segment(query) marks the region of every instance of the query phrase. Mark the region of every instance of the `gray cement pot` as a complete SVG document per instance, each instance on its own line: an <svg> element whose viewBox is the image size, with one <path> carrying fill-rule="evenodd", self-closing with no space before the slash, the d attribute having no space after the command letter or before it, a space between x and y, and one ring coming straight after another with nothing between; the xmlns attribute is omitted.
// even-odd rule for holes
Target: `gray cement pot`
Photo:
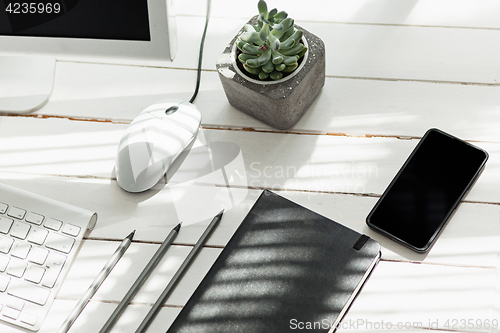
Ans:
<svg viewBox="0 0 500 333"><path fill-rule="evenodd" d="M235 43L237 36L242 33L243 29L237 34L219 57L217 63L217 68L221 82L229 102L234 107L273 127L283 130L288 129L294 125L308 109L318 95L325 82L325 48L322 40L299 26L294 27L304 31L304 37L307 42L308 50L302 62L294 72L278 81L260 81L250 78L241 71L236 64ZM255 23L257 17L253 17L248 23Z"/></svg>

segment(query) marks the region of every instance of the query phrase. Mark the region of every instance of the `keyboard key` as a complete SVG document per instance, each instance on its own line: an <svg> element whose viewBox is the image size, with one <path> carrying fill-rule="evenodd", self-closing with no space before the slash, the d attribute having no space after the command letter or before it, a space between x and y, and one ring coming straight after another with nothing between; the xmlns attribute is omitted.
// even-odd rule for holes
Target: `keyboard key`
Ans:
<svg viewBox="0 0 500 333"><path fill-rule="evenodd" d="M21 242L17 241L16 242L11 252L12 256L22 259L25 259L28 255L29 252L31 248L31 245L25 242Z"/></svg>
<svg viewBox="0 0 500 333"><path fill-rule="evenodd" d="M69 253L75 241L73 238L68 237L54 233L50 233L47 238L45 245L48 248L54 249L61 252L65 253Z"/></svg>
<svg viewBox="0 0 500 333"><path fill-rule="evenodd" d="M54 286L57 279L63 267L66 260L66 256L59 254L55 252L50 252L48 257L44 266L46 268L46 272L42 280L42 285L51 288Z"/></svg>
<svg viewBox="0 0 500 333"><path fill-rule="evenodd" d="M29 261L40 265L44 264L45 261L49 253L49 250L43 248L37 247L33 247L28 256Z"/></svg>
<svg viewBox="0 0 500 333"><path fill-rule="evenodd" d="M7 292L8 294L40 305L44 305L47 301L50 294L50 290L37 286L27 282L14 279L13 278L7 288Z"/></svg>
<svg viewBox="0 0 500 333"><path fill-rule="evenodd" d="M7 236L4 236L0 235L0 252L7 253L9 252L13 243L13 239Z"/></svg>
<svg viewBox="0 0 500 333"><path fill-rule="evenodd" d="M3 315L7 317L11 318L15 320L19 317L21 311L7 307L5 307L5 309L3 311Z"/></svg>
<svg viewBox="0 0 500 333"><path fill-rule="evenodd" d="M8 205L4 203L0 203L0 212L1 214L5 214L8 208Z"/></svg>
<svg viewBox="0 0 500 333"><path fill-rule="evenodd" d="M20 321L32 326L35 326L38 320L38 317L34 315L24 312L23 312L20 317Z"/></svg>
<svg viewBox="0 0 500 333"><path fill-rule="evenodd" d="M64 233L72 236L77 237L81 229L80 227L70 224L69 225L68 223L64 225L62 232Z"/></svg>
<svg viewBox="0 0 500 333"><path fill-rule="evenodd" d="M13 225L10 234L12 236L20 239L24 239L26 238L31 227L31 226L25 223L16 221Z"/></svg>
<svg viewBox="0 0 500 333"><path fill-rule="evenodd" d="M5 255L0 255L0 272L4 272L5 271L10 260L10 257Z"/></svg>
<svg viewBox="0 0 500 333"><path fill-rule="evenodd" d="M0 217L0 232L7 234L9 231L13 223L13 220L9 218L4 217Z"/></svg>
<svg viewBox="0 0 500 333"><path fill-rule="evenodd" d="M5 291L7 287L10 282L10 277L4 275L0 275L0 291L3 292Z"/></svg>
<svg viewBox="0 0 500 333"><path fill-rule="evenodd" d="M22 261L14 259L11 259L6 270L7 274L17 277L22 277L27 267L26 263Z"/></svg>
<svg viewBox="0 0 500 333"><path fill-rule="evenodd" d="M28 222L33 223L40 226L44 219L44 216L31 212L29 212L25 220Z"/></svg>
<svg viewBox="0 0 500 333"><path fill-rule="evenodd" d="M28 237L28 241L35 244L42 245L45 241L46 238L48 234L48 231L44 229L35 227L33 227Z"/></svg>
<svg viewBox="0 0 500 333"><path fill-rule="evenodd" d="M26 210L20 208L14 207L10 207L8 214L10 216L19 219L23 219L26 213Z"/></svg>
<svg viewBox="0 0 500 333"><path fill-rule="evenodd" d="M31 265L28 269L25 276L25 280L38 284L41 280L45 272L45 269L41 267L37 266Z"/></svg>
<svg viewBox="0 0 500 333"><path fill-rule="evenodd" d="M47 218L44 224L45 227L49 229L51 229L57 231L61 228L62 224L63 224L62 221L57 220L52 218Z"/></svg>
<svg viewBox="0 0 500 333"><path fill-rule="evenodd" d="M20 311L22 310L25 304L25 302L15 298L9 297L6 302L6 306Z"/></svg>
<svg viewBox="0 0 500 333"><path fill-rule="evenodd" d="M32 331L39 330L48 313L48 306L53 300L60 288L67 270L76 257L77 247L89 224L82 217L82 209L76 209L69 205L23 191L19 191L0 184L0 328L5 323L25 331Z"/></svg>

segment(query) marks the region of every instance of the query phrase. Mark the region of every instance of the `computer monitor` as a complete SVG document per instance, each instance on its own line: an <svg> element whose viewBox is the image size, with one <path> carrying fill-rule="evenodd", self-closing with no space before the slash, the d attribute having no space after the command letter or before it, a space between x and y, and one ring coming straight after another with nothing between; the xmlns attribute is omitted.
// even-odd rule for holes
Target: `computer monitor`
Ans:
<svg viewBox="0 0 500 333"><path fill-rule="evenodd" d="M172 0L4 0L0 0L0 113L23 113L37 110L47 102L52 91L56 60L70 60L108 62L121 64L162 63L172 60L175 56L177 48L176 28Z"/></svg>

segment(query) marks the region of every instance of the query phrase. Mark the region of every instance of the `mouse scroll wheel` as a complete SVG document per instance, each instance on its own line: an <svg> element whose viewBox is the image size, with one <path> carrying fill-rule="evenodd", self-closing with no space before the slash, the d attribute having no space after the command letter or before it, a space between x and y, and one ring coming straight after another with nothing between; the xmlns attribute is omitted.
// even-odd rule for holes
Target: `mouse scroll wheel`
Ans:
<svg viewBox="0 0 500 333"><path fill-rule="evenodd" d="M165 112L166 115L170 115L176 112L179 108L178 106L172 106L168 108Z"/></svg>

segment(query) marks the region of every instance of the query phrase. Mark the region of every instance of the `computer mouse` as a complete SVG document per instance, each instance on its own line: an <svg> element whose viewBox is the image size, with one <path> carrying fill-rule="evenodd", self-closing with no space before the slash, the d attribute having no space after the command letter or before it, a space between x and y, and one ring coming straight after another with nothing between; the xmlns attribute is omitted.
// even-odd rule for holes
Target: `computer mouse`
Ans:
<svg viewBox="0 0 500 333"><path fill-rule="evenodd" d="M151 105L139 114L129 125L119 143L115 166L116 179L120 187L129 192L142 192L154 187L162 178L170 179L179 167L191 148L197 136L201 122L201 113L192 103L178 99L165 99Z"/></svg>

